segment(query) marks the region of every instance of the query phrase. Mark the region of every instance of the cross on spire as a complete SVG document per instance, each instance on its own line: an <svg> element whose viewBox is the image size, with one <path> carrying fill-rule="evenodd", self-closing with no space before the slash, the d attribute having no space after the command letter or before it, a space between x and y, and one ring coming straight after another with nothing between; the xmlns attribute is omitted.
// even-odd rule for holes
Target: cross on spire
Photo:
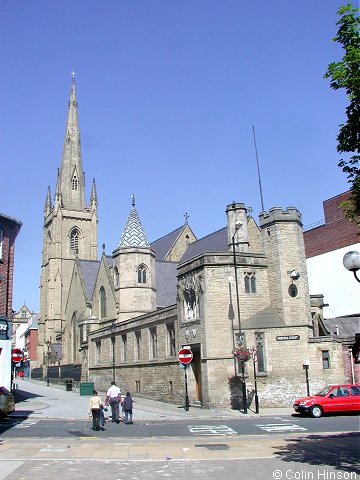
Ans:
<svg viewBox="0 0 360 480"><path fill-rule="evenodd" d="M69 74L71 74L74 80L76 74L78 73L76 72L75 71L73 67L73 71Z"/></svg>
<svg viewBox="0 0 360 480"><path fill-rule="evenodd" d="M132 206L135 207L135 195L131 195L132 202Z"/></svg>
<svg viewBox="0 0 360 480"><path fill-rule="evenodd" d="M189 216L188 213L186 213L184 214L185 220L185 224L188 224L188 220Z"/></svg>

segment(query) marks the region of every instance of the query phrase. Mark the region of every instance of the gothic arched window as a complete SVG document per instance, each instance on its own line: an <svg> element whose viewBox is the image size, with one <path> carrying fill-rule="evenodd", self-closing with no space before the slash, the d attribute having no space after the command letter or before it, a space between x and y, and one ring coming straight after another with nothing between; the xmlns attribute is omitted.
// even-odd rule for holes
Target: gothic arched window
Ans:
<svg viewBox="0 0 360 480"><path fill-rule="evenodd" d="M138 283L142 283L145 284L146 282L146 266L142 264L138 268Z"/></svg>
<svg viewBox="0 0 360 480"><path fill-rule="evenodd" d="M119 286L119 272L117 267L115 265L114 270L114 286L117 287Z"/></svg>
<svg viewBox="0 0 360 480"><path fill-rule="evenodd" d="M72 229L70 233L70 248L71 252L78 256L79 252L79 239L80 233L79 231L76 227Z"/></svg>
<svg viewBox="0 0 360 480"><path fill-rule="evenodd" d="M103 286L101 286L99 292L99 316L101 319L105 318L107 314L106 309L107 311L106 300L106 294L105 290Z"/></svg>

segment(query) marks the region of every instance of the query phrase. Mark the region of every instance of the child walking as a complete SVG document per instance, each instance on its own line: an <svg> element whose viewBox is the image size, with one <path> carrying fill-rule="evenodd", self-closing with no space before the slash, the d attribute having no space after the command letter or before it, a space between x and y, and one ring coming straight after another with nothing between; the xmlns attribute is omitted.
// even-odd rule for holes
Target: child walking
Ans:
<svg viewBox="0 0 360 480"><path fill-rule="evenodd" d="M125 396L123 402L123 409L125 416L124 423L127 424L133 424L132 418L133 412L133 400L129 391L128 391Z"/></svg>

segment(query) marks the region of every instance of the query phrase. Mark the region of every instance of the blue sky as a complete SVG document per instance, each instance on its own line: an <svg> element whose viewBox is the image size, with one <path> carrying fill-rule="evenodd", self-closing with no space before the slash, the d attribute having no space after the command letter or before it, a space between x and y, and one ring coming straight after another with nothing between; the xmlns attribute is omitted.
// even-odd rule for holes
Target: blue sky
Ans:
<svg viewBox="0 0 360 480"><path fill-rule="evenodd" d="M71 82L71 71L75 66L83 162L87 180L86 193L89 200L92 177L96 179L99 202L99 249L105 242L107 255L117 246L131 206L131 193L136 195L136 206L149 240L153 241L183 224L185 211L189 214L189 222L198 238L225 226L225 206L235 200L252 207L256 220L261 209L252 126L255 126L265 208L295 206L301 211L305 227L323 219L322 201L348 190L346 177L337 166L336 137L339 124L344 120L346 99L343 93L332 91L323 76L329 62L342 58L342 48L330 40L336 35L337 9L346 2L333 0L271 0L183 0L33 1L3 0L0 19L1 62L2 68L0 99L1 212L24 222L16 246L13 309L18 310L24 301L31 310L38 310L44 204L48 184L54 194L57 170L60 165Z"/></svg>

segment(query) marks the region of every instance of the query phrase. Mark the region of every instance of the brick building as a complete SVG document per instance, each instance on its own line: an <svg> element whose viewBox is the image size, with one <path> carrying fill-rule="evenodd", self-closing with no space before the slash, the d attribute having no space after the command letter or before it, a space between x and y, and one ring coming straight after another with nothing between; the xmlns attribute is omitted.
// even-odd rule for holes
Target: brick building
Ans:
<svg viewBox="0 0 360 480"><path fill-rule="evenodd" d="M358 226L344 217L340 204L349 198L351 192L346 192L323 201L324 211L324 224L308 229L304 233L305 255L306 255L310 294L314 295L320 293L324 295L324 302L329 305L324 311L324 318L330 318L349 315L360 314L360 303L359 286L352 274L345 269L342 262L344 254L351 250L360 251L360 234Z"/></svg>
<svg viewBox="0 0 360 480"><path fill-rule="evenodd" d="M5 316L8 318L12 318L12 305L13 285L14 263L15 240L20 230L22 224L17 220L0 213L0 315Z"/></svg>

